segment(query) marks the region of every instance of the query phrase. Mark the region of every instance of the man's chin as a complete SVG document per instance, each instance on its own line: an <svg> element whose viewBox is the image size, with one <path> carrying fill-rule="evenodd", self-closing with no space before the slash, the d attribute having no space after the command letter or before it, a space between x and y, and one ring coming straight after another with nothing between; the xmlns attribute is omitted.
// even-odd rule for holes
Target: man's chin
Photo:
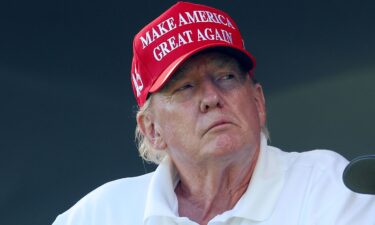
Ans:
<svg viewBox="0 0 375 225"><path fill-rule="evenodd" d="M231 135L225 134L220 134L211 139L209 144L208 146L210 149L211 154L218 157L228 155L234 154L235 152L240 151L241 147L236 139L238 138L236 138Z"/></svg>

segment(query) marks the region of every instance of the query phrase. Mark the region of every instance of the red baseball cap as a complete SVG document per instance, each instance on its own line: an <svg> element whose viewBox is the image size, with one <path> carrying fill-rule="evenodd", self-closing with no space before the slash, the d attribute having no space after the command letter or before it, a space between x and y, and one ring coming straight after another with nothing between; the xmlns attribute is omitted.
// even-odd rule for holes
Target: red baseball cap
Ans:
<svg viewBox="0 0 375 225"><path fill-rule="evenodd" d="M186 2L178 2L142 29L135 37L133 43L133 54L131 74L132 86L137 102L140 107L145 103L149 94L156 92L162 87L175 71L187 58L200 51L210 48L217 48L228 53L233 55L251 70L255 67L255 58L245 49L243 40L240 31L232 18L226 13L217 9L203 5Z"/></svg>

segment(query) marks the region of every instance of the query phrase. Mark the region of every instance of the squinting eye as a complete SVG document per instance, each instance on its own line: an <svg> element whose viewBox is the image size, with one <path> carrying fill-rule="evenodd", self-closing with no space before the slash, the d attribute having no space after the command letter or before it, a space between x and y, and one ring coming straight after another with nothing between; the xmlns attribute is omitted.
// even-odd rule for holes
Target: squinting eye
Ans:
<svg viewBox="0 0 375 225"><path fill-rule="evenodd" d="M182 86L181 87L176 89L175 92L178 92L183 91L192 87L194 87L190 84L186 84Z"/></svg>
<svg viewBox="0 0 375 225"><path fill-rule="evenodd" d="M228 74L219 78L222 80L228 80L236 78L234 77L236 76L232 74Z"/></svg>

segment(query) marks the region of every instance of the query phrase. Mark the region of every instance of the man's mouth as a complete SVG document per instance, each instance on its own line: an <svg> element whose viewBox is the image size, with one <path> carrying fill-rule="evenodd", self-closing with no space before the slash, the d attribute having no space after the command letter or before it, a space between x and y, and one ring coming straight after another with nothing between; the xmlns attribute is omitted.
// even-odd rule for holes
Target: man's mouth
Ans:
<svg viewBox="0 0 375 225"><path fill-rule="evenodd" d="M219 120L217 121L216 121L210 125L209 125L207 129L204 133L204 135L210 131L216 130L218 129L225 128L226 126L231 124L232 123L226 120Z"/></svg>

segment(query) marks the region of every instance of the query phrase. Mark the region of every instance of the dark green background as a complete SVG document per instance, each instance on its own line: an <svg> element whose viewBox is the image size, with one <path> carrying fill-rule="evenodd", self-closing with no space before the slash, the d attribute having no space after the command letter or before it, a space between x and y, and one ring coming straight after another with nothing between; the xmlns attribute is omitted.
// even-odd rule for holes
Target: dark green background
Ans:
<svg viewBox="0 0 375 225"><path fill-rule="evenodd" d="M17 1L1 1L0 6L0 225L51 224L55 217L67 209L91 190L108 181L124 177L139 175L152 170L153 166L145 165L137 155L133 139L135 123L134 114L136 107L129 80L133 36L146 24L170 6L175 1L124 1L54 0ZM368 153L375 153L374 135L375 95L375 9L373 1L302 0L222 1L200 1L225 10L236 20L243 34L248 49L257 59L256 77L263 84L267 99L268 123L271 134L271 144L289 151L303 151L316 148L333 149L349 159Z"/></svg>

